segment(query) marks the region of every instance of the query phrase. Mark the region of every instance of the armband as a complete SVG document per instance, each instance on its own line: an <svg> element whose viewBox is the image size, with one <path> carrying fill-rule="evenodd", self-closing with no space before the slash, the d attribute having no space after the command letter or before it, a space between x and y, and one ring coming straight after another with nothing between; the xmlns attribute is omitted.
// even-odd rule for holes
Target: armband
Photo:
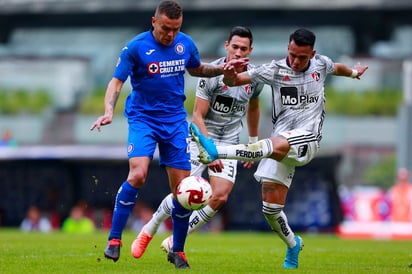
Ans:
<svg viewBox="0 0 412 274"><path fill-rule="evenodd" d="M257 142L259 140L258 137L259 136L249 136L249 144Z"/></svg>

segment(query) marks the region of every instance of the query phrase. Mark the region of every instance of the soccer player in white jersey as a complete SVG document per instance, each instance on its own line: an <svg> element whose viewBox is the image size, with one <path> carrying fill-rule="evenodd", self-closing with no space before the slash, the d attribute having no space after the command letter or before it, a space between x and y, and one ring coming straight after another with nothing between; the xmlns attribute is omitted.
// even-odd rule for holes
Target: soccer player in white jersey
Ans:
<svg viewBox="0 0 412 274"><path fill-rule="evenodd" d="M264 84L247 84L235 87L230 87L223 83L223 75L212 78L200 78L196 88L196 97L194 105L193 120L204 134L216 140L219 145L239 144L239 135L243 127L242 119L246 114L250 140L253 142L258 140L258 125L260 112L259 103L259 96ZM199 153L196 145L193 141L190 146L191 152L191 175L201 176L203 171L207 168L213 192L212 201L204 208L193 212L190 216L188 234L197 230L211 219L226 202L235 182L237 170L237 160L217 160L206 165L199 162L198 157ZM133 256L138 259L143 255L150 241L157 231L160 224L168 218L173 207L172 200L172 194L168 194L163 200L152 218L142 229L133 243L131 250ZM228 39L224 45L227 52L227 56L215 60L212 64L220 65L231 60L246 57L252 52L252 45L253 39L251 31L247 27L237 26L230 31ZM173 244L172 235L164 240L161 247L168 253ZM253 162L245 162L243 167L250 168ZM245 71L246 67L241 67L238 72ZM249 64L249 68L254 67Z"/></svg>
<svg viewBox="0 0 412 274"><path fill-rule="evenodd" d="M246 161L252 161L261 160L254 177L262 184L262 196L263 204L262 211L269 225L287 245L286 257L284 261L284 268L297 268L299 253L303 246L303 241L300 236L295 235L288 224L287 218L283 211L288 191L294 176L295 167L304 165L310 162L316 155L322 135L322 127L325 115L324 106L325 101L324 84L327 75L343 76L360 79L368 67L358 63L353 69L341 63L334 63L329 57L317 54L314 48L315 42L315 36L309 29L298 29L290 35L287 57L240 73L235 70L239 66L243 66L249 60L232 60L226 63L224 70L224 82L230 86L261 83L270 85L272 89L273 103L272 119L273 123L273 130L270 137L248 145L216 146L211 138L205 137L194 122L190 126L193 138L199 146L201 162L207 163L216 159L234 159Z"/></svg>

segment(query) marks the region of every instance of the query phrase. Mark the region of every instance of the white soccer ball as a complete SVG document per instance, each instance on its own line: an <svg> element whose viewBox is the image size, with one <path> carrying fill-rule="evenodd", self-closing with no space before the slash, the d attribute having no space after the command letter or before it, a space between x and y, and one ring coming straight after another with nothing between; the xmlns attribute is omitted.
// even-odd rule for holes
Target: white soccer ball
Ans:
<svg viewBox="0 0 412 274"><path fill-rule="evenodd" d="M183 179L179 184L177 188L177 198L180 204L185 208L191 210L197 210L201 209L206 206L209 202L211 198L212 194L212 189L208 181L202 177L198 176L190 176Z"/></svg>

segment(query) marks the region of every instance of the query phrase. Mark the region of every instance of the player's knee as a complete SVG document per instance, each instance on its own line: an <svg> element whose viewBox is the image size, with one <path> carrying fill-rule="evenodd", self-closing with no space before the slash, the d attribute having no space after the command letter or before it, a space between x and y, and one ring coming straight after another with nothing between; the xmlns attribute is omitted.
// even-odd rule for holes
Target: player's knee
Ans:
<svg viewBox="0 0 412 274"><path fill-rule="evenodd" d="M273 148L272 158L278 161L281 161L288 153L290 149L290 145L287 139L281 136L272 138Z"/></svg>
<svg viewBox="0 0 412 274"><path fill-rule="evenodd" d="M142 187L146 179L147 175L147 171L141 168L134 168L129 171L128 179L127 179L130 184L135 187L139 187L138 188Z"/></svg>

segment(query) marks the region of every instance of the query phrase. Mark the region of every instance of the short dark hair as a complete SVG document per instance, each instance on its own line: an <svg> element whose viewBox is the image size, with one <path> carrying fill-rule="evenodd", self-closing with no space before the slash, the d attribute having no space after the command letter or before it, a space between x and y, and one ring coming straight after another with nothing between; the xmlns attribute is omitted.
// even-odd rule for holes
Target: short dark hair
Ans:
<svg viewBox="0 0 412 274"><path fill-rule="evenodd" d="M155 16L162 14L165 14L168 18L173 19L177 19L181 17L182 17L183 11L182 7L178 2L171 0L164 0L159 3L157 7L155 12Z"/></svg>
<svg viewBox="0 0 412 274"><path fill-rule="evenodd" d="M249 28L241 26L236 26L232 28L229 34L228 41L230 42L233 37L234 36L238 36L246 38L249 38L250 42L250 45L252 45L253 41L253 36L251 31Z"/></svg>
<svg viewBox="0 0 412 274"><path fill-rule="evenodd" d="M313 48L315 44L316 38L315 34L311 31L307 29L303 28L299 28L301 29L298 29L290 35L289 40L289 42L294 41L296 45L301 46L306 46L308 45L312 47Z"/></svg>

